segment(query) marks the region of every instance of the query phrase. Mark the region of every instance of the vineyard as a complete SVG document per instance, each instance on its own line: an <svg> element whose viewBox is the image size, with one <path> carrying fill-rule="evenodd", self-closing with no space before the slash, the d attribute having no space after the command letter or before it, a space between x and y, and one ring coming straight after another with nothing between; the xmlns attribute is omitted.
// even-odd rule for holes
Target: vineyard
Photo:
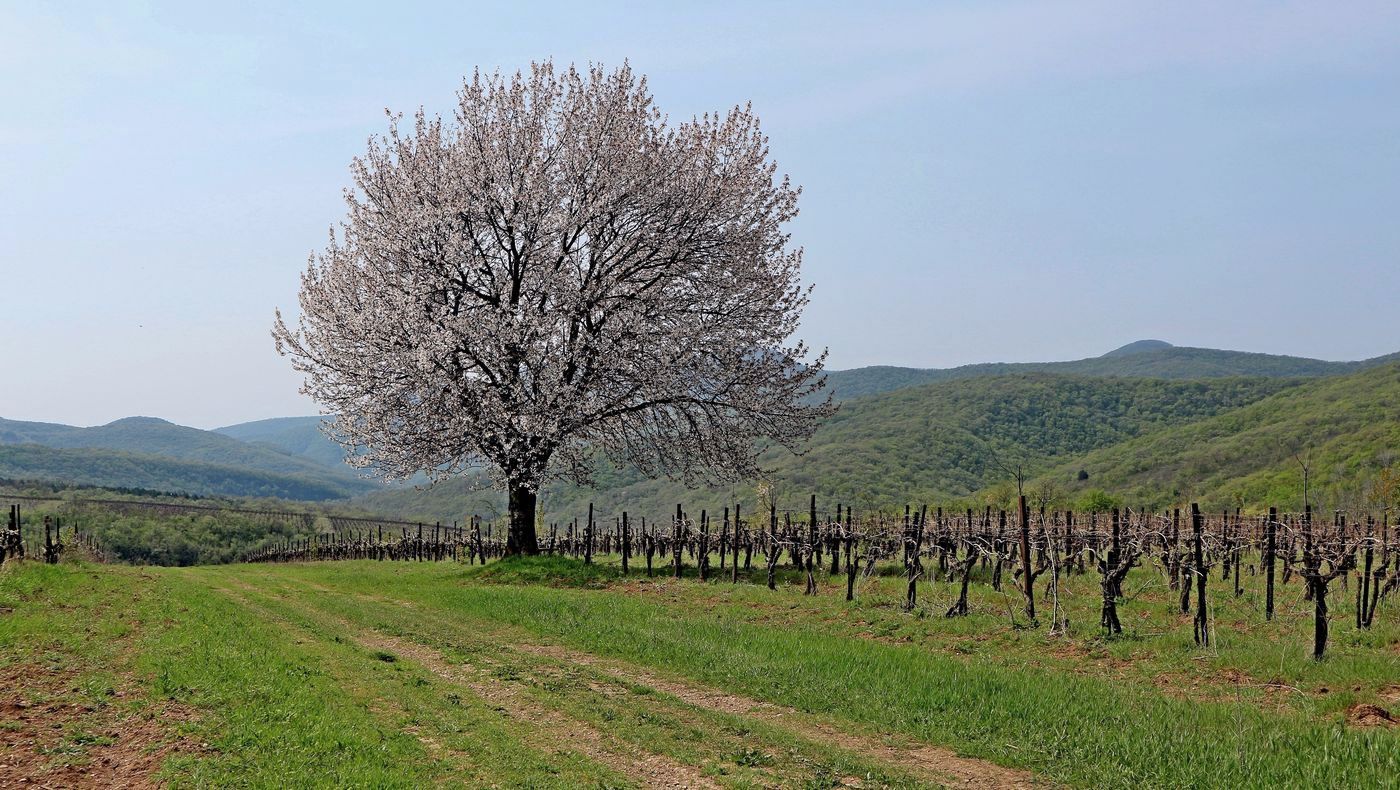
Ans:
<svg viewBox="0 0 1400 790"><path fill-rule="evenodd" d="M1208 647L1216 627L1209 617L1211 597L1237 598L1256 587L1266 622L1274 617L1277 597L1294 588L1314 610L1313 657L1324 656L1334 609L1350 607L1356 628L1370 629L1380 606L1400 587L1400 524L1392 524L1389 513L1357 514L1335 511L1322 521L1311 511L1247 516L1237 511L1205 515L1197 506L1157 513L1114 508L1108 513L1032 510L1023 495L1016 510L945 512L942 508L906 507L902 516L880 512L856 514L839 503L834 512L820 511L813 495L805 512L770 507L757 519L743 516L742 506L724 507L714 518L704 509L696 519L680 504L671 519L633 522L625 511L613 519L599 519L590 507L586 518L550 527L541 540L542 553L616 564L623 577L633 573L737 582L759 579L771 590L777 587L780 568L797 575L806 595L818 593L818 576L843 578L845 600L853 601L861 583L877 575L897 575L905 584L903 609L912 612L919 603L919 586L945 582L958 592L943 617L969 614L969 591L975 580L998 593L1012 591L1025 622L1035 627L1045 620L1051 634L1066 628L1059 594L1066 579L1085 576L1095 579L1101 597L1100 626L1108 635L1123 633L1119 609L1125 590L1143 577L1159 580L1179 596L1180 612L1193 615L1193 639ZM68 513L151 513L164 516L193 514L244 518L273 528L292 528L299 537L273 538L238 559L250 562L353 560L446 561L483 565L506 554L503 525L473 517L463 526L284 511L110 499L67 502ZM39 556L56 563L64 547L62 517L45 516L26 539L22 504L12 504L0 557ZM99 540L73 527L69 541L82 545L89 556L104 557ZM9 497L32 503L64 503L59 497ZM325 519L328 529L317 531L318 519Z"/></svg>
<svg viewBox="0 0 1400 790"><path fill-rule="evenodd" d="M505 558L504 524L476 518L449 525L186 503L32 499L11 506L0 578L0 654L11 666L0 685L0 781L112 786L157 772L172 784L490 784L506 773L531 786L813 787L1014 786L1382 786L1399 774L1400 628L1393 617L1400 536L1391 514L1113 510L1084 513L1028 506L955 512L922 506L893 513L823 510L814 496L800 509L725 507L658 519L592 514L542 530L540 558ZM258 526L261 544L234 564L184 568L90 564L107 556L101 522L135 515L187 526L212 519ZM130 731L144 751L126 754Z"/></svg>
<svg viewBox="0 0 1400 790"><path fill-rule="evenodd" d="M1064 627L1058 594L1064 577L1095 575L1102 594L1101 626L1109 635L1123 632L1117 606L1135 568L1144 568L1179 593L1181 612L1194 614L1195 643L1208 647L1214 626L1209 619L1208 595L1243 596L1246 582L1262 586L1264 619L1272 620L1279 588L1294 582L1315 609L1314 656L1321 658L1327 645L1334 582L1353 592L1356 627L1370 628L1381 603L1400 586L1393 549L1400 537L1387 512L1361 516L1335 511L1327 523L1318 523L1310 508L1299 514L1202 514L1197 506L1158 514L1115 509L1108 513L1032 512L1022 496L1017 511L945 513L942 509L906 508L902 519L879 513L858 516L839 505L834 514L818 512L815 495L806 514L770 508L759 522L744 519L739 505L712 520L705 510L695 520L680 507L667 524L630 523L627 512L601 526L591 511L585 521L551 526L541 545L543 553L567 555L591 563L604 556L617 559L622 573L686 575L688 566L699 580L750 578L757 569L772 590L781 564L802 574L806 594L817 594L817 574L845 577L845 600L854 600L859 580L894 570L907 581L904 609L911 612L918 603L920 584L943 579L960 590L946 617L967 616L969 587L976 575L996 590L1015 589L1026 621L1035 625L1045 616L1052 632ZM386 538L382 524L342 525L335 534L271 546L246 558L254 563L353 559L481 562L504 555L504 540L493 536L492 526L474 518L468 527L399 527ZM1223 592L1209 590L1212 573L1227 586Z"/></svg>

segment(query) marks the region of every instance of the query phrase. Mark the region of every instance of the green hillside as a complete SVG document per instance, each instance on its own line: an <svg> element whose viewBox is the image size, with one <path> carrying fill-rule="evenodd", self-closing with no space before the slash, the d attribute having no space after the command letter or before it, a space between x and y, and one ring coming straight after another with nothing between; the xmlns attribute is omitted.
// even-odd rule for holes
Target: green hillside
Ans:
<svg viewBox="0 0 1400 790"><path fill-rule="evenodd" d="M1176 347L1159 340L1141 340L1122 346L1099 357L1065 362L1025 363L984 363L948 369L923 369L888 366L877 366L827 372L828 385L839 402L885 393L909 387L987 377L1037 373L1105 377L1151 378L1182 381L1245 376L1283 378L1299 378L1341 375L1394 359L1400 354L1359 362L1334 362L1296 357L1210 349ZM344 451L318 430L324 417L307 416L269 419L219 428L216 432L244 441L258 444L342 470Z"/></svg>
<svg viewBox="0 0 1400 790"><path fill-rule="evenodd" d="M241 466L175 459L163 456L97 448L56 448L33 444L0 444L0 479L61 481L98 486L151 489L179 493L249 497L269 497L312 501L343 498L367 491L375 486L371 482L345 478L325 472L301 475L259 470Z"/></svg>
<svg viewBox="0 0 1400 790"><path fill-rule="evenodd" d="M1341 375L1399 359L1400 354L1353 362L1336 362L1289 356L1211 349L1169 346L1161 341L1137 341L1098 357L1061 362L1005 363L983 363L945 369L921 369L901 367L877 366L829 372L827 382L839 401L934 382L1019 373L1036 372L1092 376L1118 376L1180 380L1248 376L1283 377L1316 377Z"/></svg>
<svg viewBox="0 0 1400 790"><path fill-rule="evenodd" d="M14 477L38 477L39 469L62 468L73 474L52 479L107 485L160 488L147 482L153 476L180 484L165 490L232 495L273 495L254 493L252 489L304 490L315 495L295 498L321 499L338 496L349 496L369 490L375 485L359 479L349 467L324 464L310 458L293 455L269 445L249 443L219 433L181 426L157 418L133 417L90 428L6 420L0 420L0 446L29 446L26 451L8 453ZM163 461L158 472L136 470L125 454ZM35 444L49 449L74 451L57 455L34 452ZM125 480L116 473L124 469L132 469L134 477ZM182 471L179 464L194 464ZM245 480L229 473L249 476Z"/></svg>
<svg viewBox="0 0 1400 790"><path fill-rule="evenodd" d="M1091 488L1120 493L1139 505L1198 498L1214 506L1242 498L1251 504L1300 498L1294 452L1312 445L1318 494L1338 499L1335 479L1359 485L1354 471L1395 448L1396 419L1387 378L1400 364L1376 360L1351 363L1168 346L1160 341L1139 341L1098 358L1062 363L980 365L941 371L881 367L831 373L838 395L875 391L844 402L840 411L819 429L803 457L774 451L763 458L772 494L782 507L802 508L809 493L864 508L987 495L989 486L1005 485L1014 466L1052 482L1071 498ZM471 515L499 516L505 503L479 476L430 487L387 487L357 478L343 462L340 448L320 433L321 416L266 420L202 432L150 418L131 418L94 429L0 420L0 446L8 451L0 476L240 496L273 496L318 500L353 496L355 507L394 516L452 521ZM559 522L585 512L590 500L608 515L622 510L654 518L671 511L677 501L695 509L736 501L757 502L754 484L697 492L673 481L653 481L603 463L590 490L559 484L546 487L542 502L546 519ZM1261 374L1245 378L1227 375L1242 368Z"/></svg>
<svg viewBox="0 0 1400 790"><path fill-rule="evenodd" d="M270 447L279 451L308 459L327 466L343 468L345 453L341 446L330 440L321 431L321 424L330 418L318 416L267 419L217 428L214 432L242 441Z"/></svg>
<svg viewBox="0 0 1400 790"><path fill-rule="evenodd" d="M1324 508L1362 503L1379 469L1400 460L1400 363L1392 363L1342 377L1324 379L1288 389L1256 403L1200 421L1165 429L1097 450L1058 466L1048 478L1074 492L1093 487L1128 497L1130 502L1156 506L1197 500L1212 508L1274 504L1292 510L1303 506L1302 471L1296 456L1309 459L1313 504ZM1088 473L1088 481L1077 480L1080 468Z"/></svg>
<svg viewBox="0 0 1400 790"><path fill-rule="evenodd" d="M1096 378L1030 373L942 382L848 402L817 432L803 457L775 451L764 457L777 500L782 507L802 508L809 493L860 507L894 506L909 501L943 501L967 495L1008 477L1001 466L1023 464L1029 472L1044 469L1055 459L1074 456L1165 428L1221 414L1298 385L1298 380L1260 378L1181 381L1123 378ZM640 479L636 474L604 465L592 490L559 485L546 488L542 503L548 520L563 520L584 513L590 500L610 516L625 507L632 513L654 517L668 513L678 501L697 510L738 500L755 503L753 486L694 492L675 482ZM489 516L503 507L498 493L469 490L472 483L459 480L424 491L409 489L376 492L358 500L365 508L435 519L461 518L474 512Z"/></svg>

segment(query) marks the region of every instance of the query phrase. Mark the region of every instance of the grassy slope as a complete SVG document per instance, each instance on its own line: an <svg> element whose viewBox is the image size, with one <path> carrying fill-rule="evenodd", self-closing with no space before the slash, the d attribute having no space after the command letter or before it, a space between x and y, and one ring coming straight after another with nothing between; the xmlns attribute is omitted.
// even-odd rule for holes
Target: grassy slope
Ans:
<svg viewBox="0 0 1400 790"><path fill-rule="evenodd" d="M1394 692L1393 659L1400 637L1387 608L1369 634L1352 631L1339 600L1333 652L1325 663L1305 659L1308 620L1297 583L1284 587L1280 619L1262 623L1253 578L1241 599L1212 593L1218 647L1205 653L1190 646L1189 625L1162 592L1144 588L1124 605L1125 638L1104 642L1095 635L1093 577L1072 579L1064 596L1075 626L1067 639L1007 625L1001 600L983 584L975 585L972 617L948 621L935 615L950 594L946 585L922 588L923 609L911 615L898 611L899 580L868 579L857 604L844 604L826 579L819 598L805 598L794 585L771 592L754 585L618 582L607 567L582 573L570 561L548 560L465 571L456 566L366 563L175 570L26 566L0 574L0 604L15 611L0 621L0 656L13 663L43 658L65 681L55 695L86 701L120 720L173 705L194 711L174 733L210 748L173 753L163 776L175 786L215 784L413 786L455 780L471 786L486 777L518 786L627 785L597 761L535 747L551 718L521 719L432 671L411 652L374 649L367 638L436 650L451 665L492 667L487 676L575 723L565 733L589 726L632 755L655 753L698 768L723 785L831 786L840 775L868 775L867 786L908 782L898 771L742 715L719 716L634 683L619 683L575 660L550 661L512 646L528 641L549 642L818 715L842 729L935 743L1073 785L1111 787L1382 786L1400 771L1400 734L1345 726L1341 712L1356 701L1384 701ZM101 756L99 744L72 725L66 760ZM542 577L556 583L586 583L603 589L537 586L521 580Z"/></svg>
<svg viewBox="0 0 1400 790"><path fill-rule="evenodd" d="M891 506L910 501L944 501L974 492L1003 476L994 459L1025 460L1033 470L1056 457L1075 455L1158 429L1195 420L1245 405L1294 385L1297 380L1259 378L1182 381L1118 378L1101 379L1045 374L1020 374L924 385L850 402L818 430L803 457L776 450L764 459L781 504L799 508L810 493L860 507ZM584 513L590 500L611 515L626 507L633 514L654 517L670 512L677 501L698 508L720 506L742 499L750 507L755 501L752 486L698 492L670 481L647 481L632 473L604 466L594 490L552 485L542 498L548 520L564 520ZM460 481L425 491L405 490L377 492L359 500L367 508L449 520L473 513L492 515L501 511L500 495L470 490Z"/></svg>
<svg viewBox="0 0 1400 790"><path fill-rule="evenodd" d="M1057 468L1053 478L1072 489L1092 486L1128 496L1133 503L1162 504L1196 500L1211 507L1276 505L1297 510L1302 504L1302 474L1294 453L1310 453L1314 503L1329 506L1362 504L1365 486L1380 466L1393 462L1400 447L1400 363L1392 363L1343 377L1330 378L1286 390L1251 405L1196 422L1162 430L1095 451ZM1089 472L1088 482L1075 481L1078 468Z"/></svg>

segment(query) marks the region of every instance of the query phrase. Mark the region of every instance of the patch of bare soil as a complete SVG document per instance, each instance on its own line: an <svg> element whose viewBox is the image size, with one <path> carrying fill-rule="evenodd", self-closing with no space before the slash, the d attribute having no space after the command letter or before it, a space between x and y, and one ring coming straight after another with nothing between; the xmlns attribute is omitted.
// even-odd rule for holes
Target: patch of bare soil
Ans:
<svg viewBox="0 0 1400 790"><path fill-rule="evenodd" d="M963 757L948 749L922 744L897 745L841 730L830 724L812 720L796 709L759 701L691 683L662 678L645 670L611 661L604 661L592 655L553 645L513 644L513 648L561 661L591 666L615 677L667 693L695 706L730 714L760 719L815 741L832 744L905 769L950 787L971 788L1029 788L1042 786L1031 773L1008 768L983 760Z"/></svg>
<svg viewBox="0 0 1400 790"><path fill-rule="evenodd" d="M95 705L80 701L70 679L37 665L16 665L0 668L0 787L69 788L146 788L158 786L154 778L165 758L173 752L199 748L176 737L169 722L192 718L192 711L172 703L136 714L117 702Z"/></svg>
<svg viewBox="0 0 1400 790"><path fill-rule="evenodd" d="M1393 727L1399 724L1390 712L1376 705L1364 703L1352 705L1347 711L1346 718L1350 725L1361 727Z"/></svg>

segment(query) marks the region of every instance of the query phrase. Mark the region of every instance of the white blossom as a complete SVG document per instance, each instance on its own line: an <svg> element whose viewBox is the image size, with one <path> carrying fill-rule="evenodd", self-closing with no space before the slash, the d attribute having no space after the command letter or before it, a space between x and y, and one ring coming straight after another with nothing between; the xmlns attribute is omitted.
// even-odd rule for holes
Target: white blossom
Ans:
<svg viewBox="0 0 1400 790"><path fill-rule="evenodd" d="M556 71L548 61L511 77L476 74L463 86L452 122L418 112L407 130L400 115L352 166L354 187L345 193L349 214L302 274L299 321L294 329L278 314L273 334L278 348L306 378L303 390L336 416L331 432L355 465L398 480L425 471L436 480L484 464L512 494L512 515L529 520L528 546L533 546L534 490L553 477L586 482L591 453L598 451L653 476L716 484L754 475L760 452L775 444L797 450L831 406L815 400L824 356L791 339L810 292L800 282L801 249L792 248L785 224L796 215L799 190L778 174L756 116L747 106L673 125L655 108L644 79L628 68Z"/></svg>

